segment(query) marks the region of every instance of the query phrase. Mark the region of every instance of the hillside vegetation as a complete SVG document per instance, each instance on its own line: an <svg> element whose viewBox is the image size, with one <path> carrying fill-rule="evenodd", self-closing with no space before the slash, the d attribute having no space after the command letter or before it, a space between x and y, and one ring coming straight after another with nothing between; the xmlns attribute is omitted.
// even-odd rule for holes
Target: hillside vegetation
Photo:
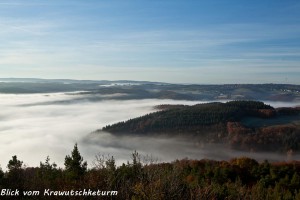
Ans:
<svg viewBox="0 0 300 200"><path fill-rule="evenodd" d="M132 134L144 136L147 135L156 135L179 136L192 138L193 140L198 139L199 141L213 143L224 143L230 145L231 148L240 149L248 151L261 151L265 150L270 151L281 151L285 152L289 150L298 151L300 146L300 128L299 124L300 120L300 108L280 108L276 109L262 102L252 101L232 101L225 103L216 103L198 104L193 106L173 105L161 105L157 107L159 111L136 118L106 126L101 130L118 135L124 135Z"/></svg>

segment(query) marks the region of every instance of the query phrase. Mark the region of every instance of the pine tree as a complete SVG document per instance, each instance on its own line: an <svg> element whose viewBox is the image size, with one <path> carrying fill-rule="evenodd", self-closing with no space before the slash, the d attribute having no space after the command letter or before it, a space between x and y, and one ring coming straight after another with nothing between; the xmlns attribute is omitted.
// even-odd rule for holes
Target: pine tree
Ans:
<svg viewBox="0 0 300 200"><path fill-rule="evenodd" d="M7 166L7 168L8 168L10 172L16 170L21 169L21 168L23 164L23 162L19 160L18 160L16 155L14 155L13 157L12 155L12 160L9 160L9 162Z"/></svg>
<svg viewBox="0 0 300 200"><path fill-rule="evenodd" d="M14 155L11 160L9 160L7 167L9 170L7 177L8 185L10 185L11 188L21 188L23 184L24 180L23 176L24 176L23 169L22 171L23 162L19 160L18 160L16 155Z"/></svg>
<svg viewBox="0 0 300 200"><path fill-rule="evenodd" d="M83 157L81 156L76 143L72 152L71 151L71 156L67 155L65 158L65 164L64 162L66 172L68 177L71 179L76 180L80 179L80 178L87 170L87 161L83 162Z"/></svg>

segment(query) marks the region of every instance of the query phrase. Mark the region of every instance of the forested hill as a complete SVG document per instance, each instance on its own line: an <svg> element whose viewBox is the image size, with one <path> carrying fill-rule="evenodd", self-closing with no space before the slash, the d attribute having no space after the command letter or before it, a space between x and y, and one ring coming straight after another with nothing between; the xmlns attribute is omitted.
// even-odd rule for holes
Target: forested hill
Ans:
<svg viewBox="0 0 300 200"><path fill-rule="evenodd" d="M253 101L231 101L226 103L215 103L199 104L191 106L177 105L161 105L157 107L160 111L152 113L136 118L104 127L101 131L105 131L117 135L130 135L151 136L155 135L180 136L187 137L201 143L221 143L226 144L233 148L242 150L253 151L259 150L268 151L286 151L291 150L296 151L300 150L300 108L274 108L261 102Z"/></svg>
<svg viewBox="0 0 300 200"><path fill-rule="evenodd" d="M186 106L180 105L176 106L172 105L158 106L163 109L163 110L145 115L137 118L104 127L103 130L113 133L133 133L137 134L152 133L163 133L167 131L171 131L174 133L182 132L184 130L189 131L197 127L207 126L225 123L231 121L240 121L243 117L251 116L263 118L264 117L272 117L276 113L274 108L261 102L251 101L232 101L225 103L214 102L216 103L199 104L192 106Z"/></svg>

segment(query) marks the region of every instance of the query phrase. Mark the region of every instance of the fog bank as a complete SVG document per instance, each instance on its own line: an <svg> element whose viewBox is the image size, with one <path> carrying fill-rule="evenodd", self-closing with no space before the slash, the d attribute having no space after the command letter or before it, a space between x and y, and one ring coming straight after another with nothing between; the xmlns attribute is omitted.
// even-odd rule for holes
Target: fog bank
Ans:
<svg viewBox="0 0 300 200"><path fill-rule="evenodd" d="M176 138L172 139L168 138L155 138L125 137L119 138L107 133L103 133L95 135L90 133L106 125L140 116L153 111L153 106L160 104L186 104L191 105L205 102L148 99L149 100L134 100L118 101L114 100L94 101L89 101L84 99L84 94L71 95L64 93L54 93L50 94L29 94L23 95L0 94L0 158L0 162L2 169L6 170L7 163L13 155L17 155L19 159L29 166L38 166L40 161L44 162L46 157L49 155L52 162L56 162L62 168L65 156L69 154L77 141L81 154L88 162L90 167L95 155L99 153L104 155L109 154L114 156L119 163L130 159L130 155L135 149L142 154L152 155L162 161L169 161L186 157L198 159L206 158L225 159L244 154L240 152L223 151L219 148L203 149L192 143ZM273 156L268 154L264 157L271 159ZM78 101L78 98L82 98L84 100ZM66 101L69 103L57 103ZM72 99L77 99L74 103Z"/></svg>

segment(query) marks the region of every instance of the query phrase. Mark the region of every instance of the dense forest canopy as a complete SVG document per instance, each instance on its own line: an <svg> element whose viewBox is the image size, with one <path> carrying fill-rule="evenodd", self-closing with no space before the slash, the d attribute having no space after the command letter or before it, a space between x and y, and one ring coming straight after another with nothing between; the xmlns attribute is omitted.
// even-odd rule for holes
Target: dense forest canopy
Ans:
<svg viewBox="0 0 300 200"><path fill-rule="evenodd" d="M213 103L199 104L191 106L177 105L161 105L156 107L159 111L104 127L97 132L105 131L117 135L137 135L141 136L152 135L163 135L188 137L196 141L208 143L219 143L226 144L235 149L250 151L278 151L276 152L298 151L300 147L300 108L274 108L261 102L255 101L231 101L224 103L217 102Z"/></svg>
<svg viewBox="0 0 300 200"><path fill-rule="evenodd" d="M109 125L103 128L104 132L105 131L116 133L117 132L132 133L132 132L136 133L159 132L163 131L164 129L177 128L184 128L188 129L194 126L202 126L228 122L229 121L240 121L244 117L248 116L267 117L267 115L262 111L267 110L271 112L275 109L270 106L266 105L262 102L250 101L231 101L226 103L214 102L216 103L199 104L192 106L182 106L174 107L153 113L140 117L123 122L118 123L113 125Z"/></svg>

